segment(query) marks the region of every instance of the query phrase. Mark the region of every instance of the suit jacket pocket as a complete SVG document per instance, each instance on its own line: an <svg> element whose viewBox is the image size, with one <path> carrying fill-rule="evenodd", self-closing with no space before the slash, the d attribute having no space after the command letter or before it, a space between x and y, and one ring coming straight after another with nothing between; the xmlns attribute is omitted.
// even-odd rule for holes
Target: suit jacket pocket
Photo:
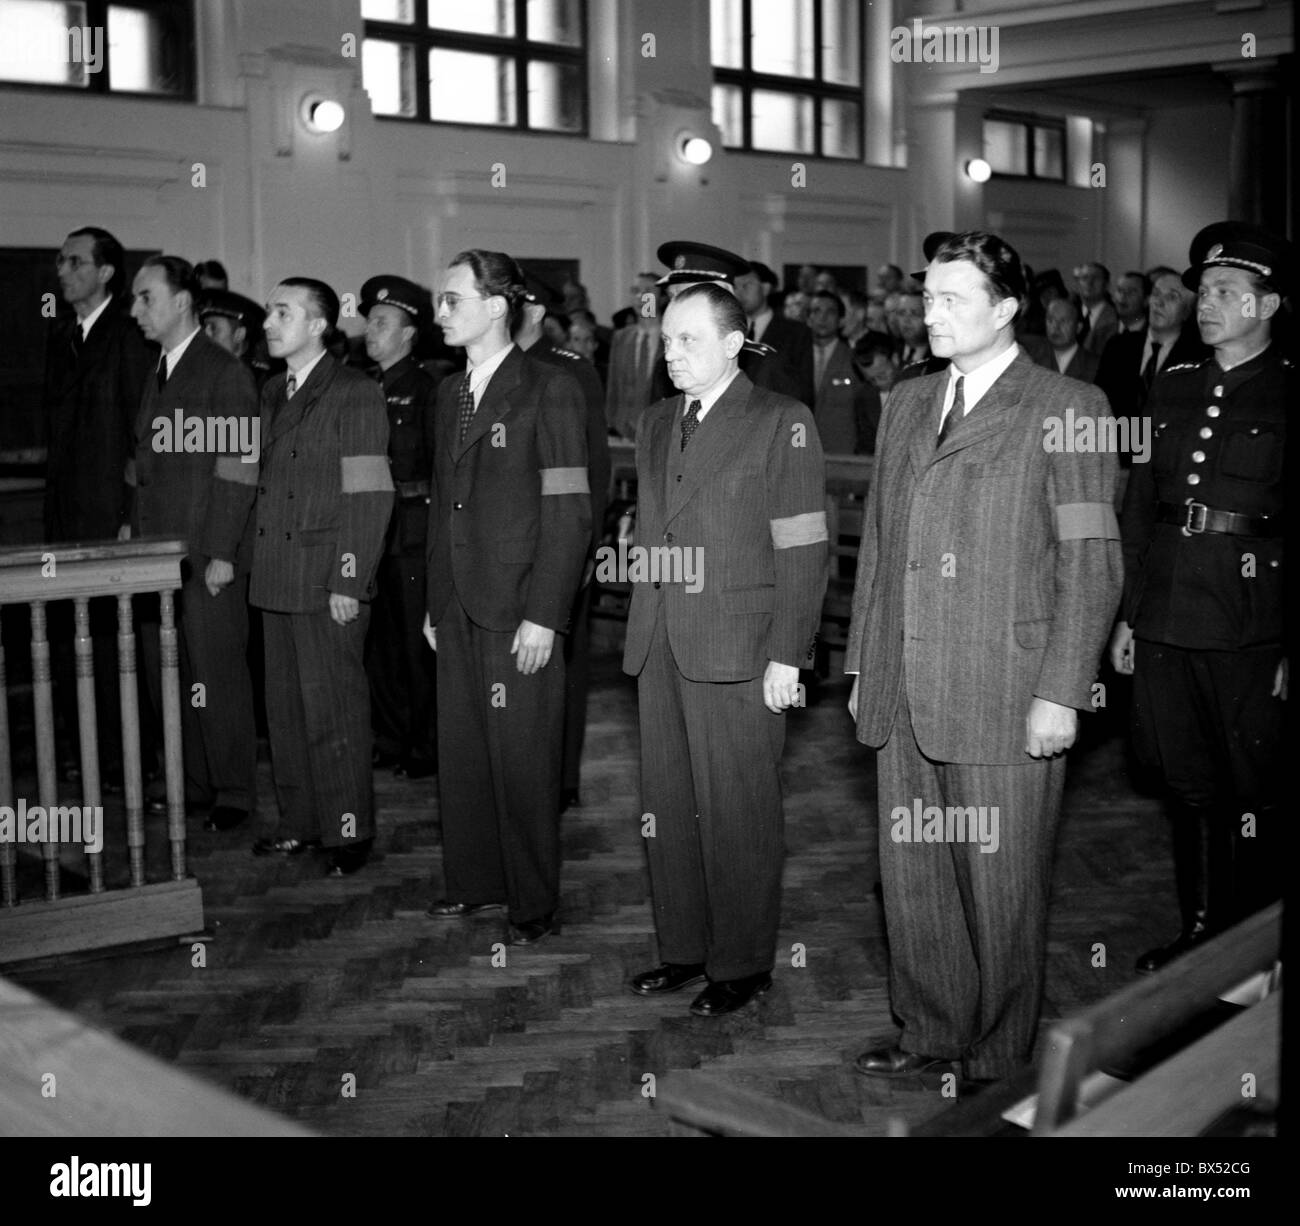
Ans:
<svg viewBox="0 0 1300 1226"><path fill-rule="evenodd" d="M775 584L762 584L725 589L721 593L722 610L728 614L769 614L774 611L775 597Z"/></svg>
<svg viewBox="0 0 1300 1226"><path fill-rule="evenodd" d="M305 545L315 545L332 543L336 539L338 531L337 526L325 526L327 527L299 528L297 535L301 543Z"/></svg>
<svg viewBox="0 0 1300 1226"><path fill-rule="evenodd" d="M1046 647L1051 623L1051 619L1033 619L1014 622L1014 630L1017 643L1023 648L1030 649L1040 649Z"/></svg>

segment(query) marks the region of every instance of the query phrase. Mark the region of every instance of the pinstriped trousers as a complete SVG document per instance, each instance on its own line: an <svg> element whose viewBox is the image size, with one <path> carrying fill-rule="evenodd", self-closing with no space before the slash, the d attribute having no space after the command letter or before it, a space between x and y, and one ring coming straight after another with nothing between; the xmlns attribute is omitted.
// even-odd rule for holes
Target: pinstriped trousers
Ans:
<svg viewBox="0 0 1300 1226"><path fill-rule="evenodd" d="M903 1025L899 1045L905 1051L962 1061L967 1077L1001 1078L1029 1062L1035 1040L1044 979L1048 898L1065 771L1065 756L1013 765L940 763L927 758L917 745L903 684L893 733L878 755L879 858L890 959L890 993L893 1012ZM916 834L913 824L893 821L895 808L913 809L917 799L922 806L997 806L998 849L984 853L978 841L925 842L901 837Z"/></svg>
<svg viewBox="0 0 1300 1226"><path fill-rule="evenodd" d="M762 697L762 677L735 683L694 682L683 676L675 663L661 613L638 685L643 813L654 815L654 835L645 838L661 960L674 963L704 963L710 981L739 979L773 969L780 910L784 831L779 765L785 734L785 717L768 712Z"/></svg>

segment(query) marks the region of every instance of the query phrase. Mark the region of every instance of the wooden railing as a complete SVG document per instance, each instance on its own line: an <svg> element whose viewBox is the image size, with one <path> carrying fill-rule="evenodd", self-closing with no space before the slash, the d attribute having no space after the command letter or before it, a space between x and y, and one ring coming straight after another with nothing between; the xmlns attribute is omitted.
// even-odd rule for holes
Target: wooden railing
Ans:
<svg viewBox="0 0 1300 1226"><path fill-rule="evenodd" d="M199 884L187 875L180 719L179 660L174 594L181 584L180 565L186 550L181 540L144 540L88 546L50 545L0 550L0 606L25 604L29 608L37 804L48 818L41 847L44 887L41 897L20 898L19 843L23 833L17 814L33 809L24 796L16 802L3 642L0 646L0 816L10 819L11 837L0 837L0 963L197 932L204 928ZM63 897L61 878L67 844L60 841L59 817L66 823L72 812L59 794L48 617L51 602L70 600L73 606L81 791L77 817L98 814L101 837L106 840L98 735L90 601L101 596L116 599L127 883L118 888L107 888L103 849L84 851L87 892ZM158 593L168 842L166 880L148 883L133 596Z"/></svg>

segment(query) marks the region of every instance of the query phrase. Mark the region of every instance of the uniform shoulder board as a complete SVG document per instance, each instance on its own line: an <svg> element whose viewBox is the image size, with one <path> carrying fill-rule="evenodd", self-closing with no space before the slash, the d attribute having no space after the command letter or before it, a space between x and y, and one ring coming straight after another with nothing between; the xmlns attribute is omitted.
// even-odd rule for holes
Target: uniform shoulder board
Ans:
<svg viewBox="0 0 1300 1226"><path fill-rule="evenodd" d="M554 352L558 355L567 359L578 361L586 361L582 356L573 351L557 347L554 347Z"/></svg>
<svg viewBox="0 0 1300 1226"><path fill-rule="evenodd" d="M1164 374L1201 369L1209 359L1202 359L1201 361L1186 363L1182 363L1164 368L1159 373Z"/></svg>

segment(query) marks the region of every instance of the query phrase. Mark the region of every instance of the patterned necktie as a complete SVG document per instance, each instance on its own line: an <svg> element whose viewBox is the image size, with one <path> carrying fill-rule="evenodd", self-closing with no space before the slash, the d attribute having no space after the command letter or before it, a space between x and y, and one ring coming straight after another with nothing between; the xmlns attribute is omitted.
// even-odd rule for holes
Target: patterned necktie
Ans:
<svg viewBox="0 0 1300 1226"><path fill-rule="evenodd" d="M297 382L296 377L291 371L287 377L285 389L286 391L286 399L290 399L295 393L297 389Z"/></svg>
<svg viewBox="0 0 1300 1226"><path fill-rule="evenodd" d="M681 425L681 450L685 450L689 442L699 425L699 414L701 407L701 401L696 399L691 401Z"/></svg>
<svg viewBox="0 0 1300 1226"><path fill-rule="evenodd" d="M157 390L162 393L168 377L166 355L164 354L160 359L157 371Z"/></svg>
<svg viewBox="0 0 1300 1226"><path fill-rule="evenodd" d="M470 374L468 370L464 375L458 395L459 431L459 441L463 442L475 411L475 404L470 379Z"/></svg>
<svg viewBox="0 0 1300 1226"><path fill-rule="evenodd" d="M955 385L952 407L943 422L936 443L936 449L942 445L965 413L964 396L964 376L958 376Z"/></svg>
<svg viewBox="0 0 1300 1226"><path fill-rule="evenodd" d="M1149 350L1148 360L1142 374L1142 380L1145 388L1148 392L1158 371L1158 364L1160 348L1160 342L1152 339Z"/></svg>

